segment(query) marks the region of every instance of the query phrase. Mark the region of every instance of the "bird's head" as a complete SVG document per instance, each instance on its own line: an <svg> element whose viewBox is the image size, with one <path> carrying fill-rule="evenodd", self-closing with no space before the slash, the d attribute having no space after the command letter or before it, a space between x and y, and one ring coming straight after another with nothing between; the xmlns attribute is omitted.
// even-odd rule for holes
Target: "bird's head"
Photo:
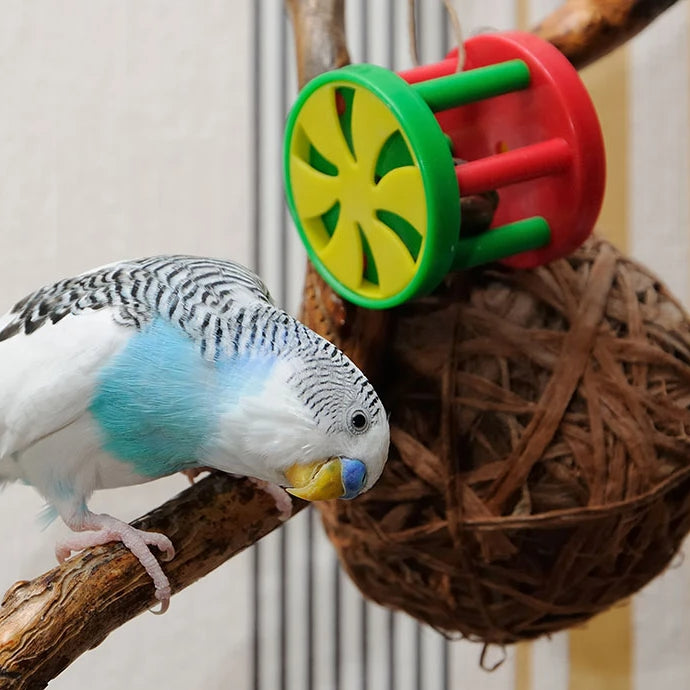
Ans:
<svg viewBox="0 0 690 690"><path fill-rule="evenodd" d="M372 487L381 474L388 456L389 442L389 423L383 404L370 382L351 360L330 342L305 329L311 342L291 363L294 368L286 383L300 409L298 416L311 428L304 436L304 442L295 455L283 468L285 480L283 484L288 492L305 500L314 501L338 498L352 499Z"/></svg>
<svg viewBox="0 0 690 690"><path fill-rule="evenodd" d="M299 339L281 352L269 357L255 357L242 363L235 361L228 365L228 394L232 399L221 422L215 452L204 463L225 471L252 476L284 487L295 496L311 501L354 497L369 489L380 476L388 455L389 427L387 416L379 396L364 375L342 351L301 324L294 322Z"/></svg>
<svg viewBox="0 0 690 690"><path fill-rule="evenodd" d="M339 498L352 499L372 487L380 476L388 455L389 439L389 427L386 414L376 393L368 397L364 394L343 399L336 396L322 413L325 419L317 421L319 428L310 445L308 457L293 463L284 470L287 491L300 498L311 501ZM322 457L310 459L315 454Z"/></svg>

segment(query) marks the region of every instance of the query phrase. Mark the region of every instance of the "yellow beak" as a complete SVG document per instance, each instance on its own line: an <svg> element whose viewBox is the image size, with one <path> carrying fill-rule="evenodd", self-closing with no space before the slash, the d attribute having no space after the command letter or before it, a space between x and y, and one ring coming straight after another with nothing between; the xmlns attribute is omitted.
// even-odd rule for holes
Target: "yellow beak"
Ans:
<svg viewBox="0 0 690 690"><path fill-rule="evenodd" d="M341 458L333 458L326 461L319 461L306 464L294 464L285 471L285 476L292 486L286 487L286 491L299 498L310 501L335 499L343 496L345 491L341 477Z"/></svg>

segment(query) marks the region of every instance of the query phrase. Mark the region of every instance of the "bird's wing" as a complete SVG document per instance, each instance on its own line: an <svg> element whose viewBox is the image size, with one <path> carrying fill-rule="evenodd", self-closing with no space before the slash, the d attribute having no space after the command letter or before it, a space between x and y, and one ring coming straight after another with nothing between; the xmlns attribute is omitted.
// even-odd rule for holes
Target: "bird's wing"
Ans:
<svg viewBox="0 0 690 690"><path fill-rule="evenodd" d="M39 289L16 304L12 310L0 323L0 341L21 332L29 334L49 323L55 324L68 315L111 307L118 308L116 316L120 323L138 328L156 315L176 325L200 343L209 336L213 338L219 322L229 316L233 311L243 307L273 304L269 291L259 277L239 264L229 261L180 255L164 256L114 263Z"/></svg>
<svg viewBox="0 0 690 690"><path fill-rule="evenodd" d="M163 256L113 263L39 289L18 302L0 322L0 458L23 449L37 440L68 424L82 414L89 404L99 370L127 341L134 332L158 316L184 331L199 347L206 360L213 358L215 349L207 344L216 342L220 334L227 339L234 309L258 304L272 304L268 289L254 273L234 262L180 255Z"/></svg>
<svg viewBox="0 0 690 690"><path fill-rule="evenodd" d="M41 439L67 426L84 414L93 395L98 373L105 363L129 341L132 330L115 322L113 307L77 315L69 314L57 323L28 333L21 331L0 341L0 459L23 451ZM7 322L9 315L0 320L0 332Z"/></svg>

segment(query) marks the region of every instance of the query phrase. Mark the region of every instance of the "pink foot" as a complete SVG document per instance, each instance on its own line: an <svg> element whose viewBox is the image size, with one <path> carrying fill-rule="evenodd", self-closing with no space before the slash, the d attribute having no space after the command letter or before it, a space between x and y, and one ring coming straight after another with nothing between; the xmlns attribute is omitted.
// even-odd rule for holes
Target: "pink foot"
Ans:
<svg viewBox="0 0 690 690"><path fill-rule="evenodd" d="M74 552L111 542L121 542L139 561L153 581L155 588L155 596L161 603L161 608L153 613L161 614L168 610L171 593L170 583L148 546L156 546L162 553L161 561L169 561L175 556L175 550L170 539L163 534L139 530L126 523L107 515L88 514L85 522L79 525L80 531L58 542L55 549L56 557L61 564Z"/></svg>
<svg viewBox="0 0 690 690"><path fill-rule="evenodd" d="M263 480L256 479L249 477L250 481L270 495L274 498L276 507L278 510L281 521L285 521L291 517L292 513L292 501L290 495L281 487Z"/></svg>

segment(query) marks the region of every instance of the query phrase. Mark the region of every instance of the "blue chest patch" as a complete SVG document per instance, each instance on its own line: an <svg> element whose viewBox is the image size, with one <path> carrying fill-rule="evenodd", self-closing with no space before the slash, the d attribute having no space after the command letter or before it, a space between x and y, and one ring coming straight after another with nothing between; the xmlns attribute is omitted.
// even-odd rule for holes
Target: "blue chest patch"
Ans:
<svg viewBox="0 0 690 690"><path fill-rule="evenodd" d="M127 345L102 372L89 409L103 431L103 448L119 460L130 462L137 473L149 477L161 477L202 463L213 442L221 414L241 401L244 395L260 393L272 370L273 360L245 357L209 362L202 358L198 346L184 332L158 318L145 330L133 336Z"/></svg>

